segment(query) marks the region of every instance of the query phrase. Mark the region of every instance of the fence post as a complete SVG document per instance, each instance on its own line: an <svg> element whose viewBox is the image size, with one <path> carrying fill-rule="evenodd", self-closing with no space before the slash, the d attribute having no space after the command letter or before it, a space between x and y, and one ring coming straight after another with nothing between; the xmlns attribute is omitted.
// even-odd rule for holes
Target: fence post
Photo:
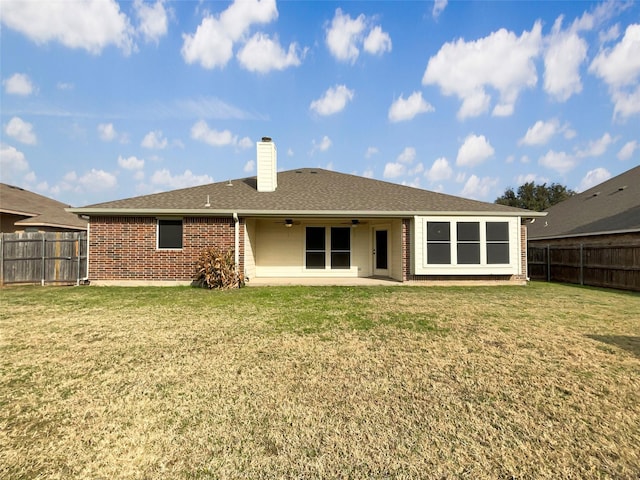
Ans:
<svg viewBox="0 0 640 480"><path fill-rule="evenodd" d="M45 286L46 270L46 237L44 233L42 233L42 260L41 264L42 264L41 286Z"/></svg>
<svg viewBox="0 0 640 480"><path fill-rule="evenodd" d="M0 285L4 285L4 233L0 232Z"/></svg>
<svg viewBox="0 0 640 480"><path fill-rule="evenodd" d="M80 265L81 267L80 258L80 234L78 234L76 240L77 246L76 250L77 260L77 277L76 286L80 286Z"/></svg>
<svg viewBox="0 0 640 480"><path fill-rule="evenodd" d="M580 243L580 247L579 251L580 257L580 286L584 285L584 274L583 269L584 271L583 251L583 243Z"/></svg>
<svg viewBox="0 0 640 480"><path fill-rule="evenodd" d="M550 259L550 246L551 245L547 244L546 253L546 258L547 264L546 266L547 282L551 282Z"/></svg>

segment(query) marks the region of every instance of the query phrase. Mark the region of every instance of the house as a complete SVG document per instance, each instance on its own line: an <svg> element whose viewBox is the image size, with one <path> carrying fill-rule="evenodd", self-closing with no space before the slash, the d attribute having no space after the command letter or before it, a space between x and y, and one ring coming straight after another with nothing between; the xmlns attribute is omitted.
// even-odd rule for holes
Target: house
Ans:
<svg viewBox="0 0 640 480"><path fill-rule="evenodd" d="M400 281L483 280L522 283L526 280L526 220L545 214L442 194L376 180L314 168L306 168L277 172L277 147L267 136L257 143L257 176L70 209L73 213L89 216L89 280L93 283L173 282L188 283L193 277L196 258L206 246L216 246L234 251L236 263L248 281L270 278L350 278L379 276Z"/></svg>
<svg viewBox="0 0 640 480"><path fill-rule="evenodd" d="M588 285L640 291L640 165L549 208L546 217L529 224L529 268L532 278Z"/></svg>
<svg viewBox="0 0 640 480"><path fill-rule="evenodd" d="M89 222L65 210L69 205L15 186L0 183L0 232L4 233L27 232L77 232L86 230Z"/></svg>
<svg viewBox="0 0 640 480"><path fill-rule="evenodd" d="M631 243L640 244L640 165L547 209L548 215L541 221L532 223L529 227L529 245L573 245L578 243L599 244L618 244Z"/></svg>

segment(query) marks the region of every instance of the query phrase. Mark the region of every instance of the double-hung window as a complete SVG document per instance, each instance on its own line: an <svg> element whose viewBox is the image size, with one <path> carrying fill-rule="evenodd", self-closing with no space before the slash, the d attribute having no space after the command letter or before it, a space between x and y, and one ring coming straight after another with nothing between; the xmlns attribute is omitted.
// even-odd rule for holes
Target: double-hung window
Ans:
<svg viewBox="0 0 640 480"><path fill-rule="evenodd" d="M487 261L488 264L509 264L509 226L507 222L486 222L486 239Z"/></svg>
<svg viewBox="0 0 640 480"><path fill-rule="evenodd" d="M480 226L479 222L457 222L457 264L481 264L480 251Z"/></svg>
<svg viewBox="0 0 640 480"><path fill-rule="evenodd" d="M428 221L427 224L427 264L451 264L451 241L450 222Z"/></svg>
<svg viewBox="0 0 640 480"><path fill-rule="evenodd" d="M324 269L326 264L326 254L325 227L306 227L306 269Z"/></svg>
<svg viewBox="0 0 640 480"><path fill-rule="evenodd" d="M307 269L325 269L328 264L331 269L351 269L351 229L347 227L314 227L306 227L305 256L305 265Z"/></svg>
<svg viewBox="0 0 640 480"><path fill-rule="evenodd" d="M181 219L158 219L157 224L157 249L182 249L183 245L183 223Z"/></svg>

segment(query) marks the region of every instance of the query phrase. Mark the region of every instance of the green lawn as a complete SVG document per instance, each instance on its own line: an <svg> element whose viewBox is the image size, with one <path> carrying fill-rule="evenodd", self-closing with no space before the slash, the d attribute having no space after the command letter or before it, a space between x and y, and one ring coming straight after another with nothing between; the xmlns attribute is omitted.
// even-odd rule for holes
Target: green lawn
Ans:
<svg viewBox="0 0 640 480"><path fill-rule="evenodd" d="M0 289L0 479L35 479L444 478L595 478L636 479L640 470L640 295L551 284L533 283L526 287L255 287L223 292L186 288L15 287Z"/></svg>

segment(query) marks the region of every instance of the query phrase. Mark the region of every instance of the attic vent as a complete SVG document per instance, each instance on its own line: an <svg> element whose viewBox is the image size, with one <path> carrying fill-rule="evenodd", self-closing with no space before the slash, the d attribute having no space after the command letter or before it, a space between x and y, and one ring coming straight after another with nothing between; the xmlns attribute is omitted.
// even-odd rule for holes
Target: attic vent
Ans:
<svg viewBox="0 0 640 480"><path fill-rule="evenodd" d="M262 137L262 142L271 142L272 140L272 138L267 136L263 136L265 137Z"/></svg>
<svg viewBox="0 0 640 480"><path fill-rule="evenodd" d="M312 174L317 174L318 172L313 170L309 172Z"/></svg>
<svg viewBox="0 0 640 480"><path fill-rule="evenodd" d="M592 197L596 197L600 195L601 192L599 191L597 192L596 192L591 195Z"/></svg>
<svg viewBox="0 0 640 480"><path fill-rule="evenodd" d="M302 170L297 170L294 172L298 174L303 173Z"/></svg>
<svg viewBox="0 0 640 480"><path fill-rule="evenodd" d="M620 187L619 186L618 191L622 191L626 189L628 187L625 185Z"/></svg>

